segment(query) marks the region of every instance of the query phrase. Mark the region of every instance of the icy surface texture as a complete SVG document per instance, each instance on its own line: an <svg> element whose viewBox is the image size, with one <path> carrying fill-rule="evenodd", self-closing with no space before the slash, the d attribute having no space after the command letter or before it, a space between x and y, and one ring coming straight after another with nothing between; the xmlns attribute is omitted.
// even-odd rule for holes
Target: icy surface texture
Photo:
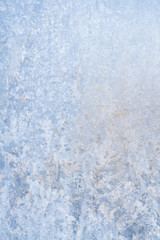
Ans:
<svg viewBox="0 0 160 240"><path fill-rule="evenodd" d="M160 240L160 0L21 0L0 0L0 240Z"/></svg>

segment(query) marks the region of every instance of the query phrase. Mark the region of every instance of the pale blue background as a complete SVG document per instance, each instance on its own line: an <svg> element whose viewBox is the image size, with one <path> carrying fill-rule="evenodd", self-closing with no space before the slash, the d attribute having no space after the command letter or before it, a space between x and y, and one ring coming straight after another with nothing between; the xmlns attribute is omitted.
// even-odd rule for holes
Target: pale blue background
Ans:
<svg viewBox="0 0 160 240"><path fill-rule="evenodd" d="M0 240L160 240L160 87L160 0L58 0L0 0L0 157Z"/></svg>

